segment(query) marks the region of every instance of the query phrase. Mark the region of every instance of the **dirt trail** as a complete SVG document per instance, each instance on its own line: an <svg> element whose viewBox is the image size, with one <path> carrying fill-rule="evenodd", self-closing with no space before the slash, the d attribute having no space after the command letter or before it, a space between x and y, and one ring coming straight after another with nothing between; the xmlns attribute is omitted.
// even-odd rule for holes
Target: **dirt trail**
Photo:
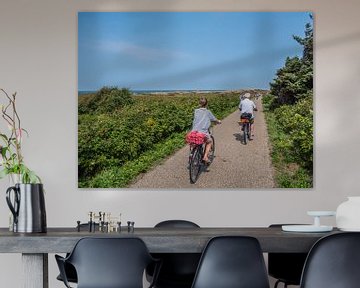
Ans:
<svg viewBox="0 0 360 288"><path fill-rule="evenodd" d="M274 187L273 170L269 153L269 149L268 138L264 115L262 108L261 102L257 100L258 111L255 120L255 138L245 146L240 140L241 134L239 126L237 122L239 118L239 112L237 111L231 114L223 120L221 125L217 125L213 131L216 145L215 158L212 164L208 167L207 171L202 172L199 178L195 184L191 184L189 180L188 161L189 148L185 147L147 173L138 177L136 181L129 188L171 188L175 189L180 188L207 188L211 189L218 188L270 188Z"/></svg>

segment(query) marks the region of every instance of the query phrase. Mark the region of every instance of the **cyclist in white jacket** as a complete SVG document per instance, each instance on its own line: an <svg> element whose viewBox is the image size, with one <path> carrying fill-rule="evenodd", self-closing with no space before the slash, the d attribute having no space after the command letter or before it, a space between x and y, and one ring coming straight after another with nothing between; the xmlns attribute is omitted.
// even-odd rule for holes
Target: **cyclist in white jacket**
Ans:
<svg viewBox="0 0 360 288"><path fill-rule="evenodd" d="M251 114L250 125L250 130L253 137L254 135L254 127L253 127L255 115L254 116L254 111L257 111L257 108L255 104L251 99L250 101L250 93L245 93L244 97L243 98L240 102L239 106L240 112L240 116L245 113Z"/></svg>

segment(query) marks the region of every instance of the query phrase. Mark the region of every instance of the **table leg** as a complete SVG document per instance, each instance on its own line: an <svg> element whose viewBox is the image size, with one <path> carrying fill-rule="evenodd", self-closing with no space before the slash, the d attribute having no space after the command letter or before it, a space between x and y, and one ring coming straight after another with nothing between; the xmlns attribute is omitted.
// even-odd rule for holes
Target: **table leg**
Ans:
<svg viewBox="0 0 360 288"><path fill-rule="evenodd" d="M23 288L48 288L48 254L40 254L22 253L22 262L23 284Z"/></svg>

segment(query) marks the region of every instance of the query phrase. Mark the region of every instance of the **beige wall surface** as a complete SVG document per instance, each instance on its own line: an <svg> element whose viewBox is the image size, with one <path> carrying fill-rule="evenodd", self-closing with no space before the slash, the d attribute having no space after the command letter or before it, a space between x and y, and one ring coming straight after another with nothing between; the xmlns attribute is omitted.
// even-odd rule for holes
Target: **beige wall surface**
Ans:
<svg viewBox="0 0 360 288"><path fill-rule="evenodd" d="M124 220L136 221L136 226L151 226L165 218L185 218L195 221L202 226L264 226L278 222L312 222L311 218L305 214L309 210L333 210L350 195L360 195L359 183L360 169L360 127L360 80L360 21L358 15L360 4L359 0L224 0L220 1L210 0L187 1L169 0L30 0L0 0L0 86L10 92L18 91L18 103L23 125L30 132L30 137L24 141L24 153L27 163L42 177L46 190L48 226L74 226L77 219L85 221L88 210L111 211L115 213L122 212ZM78 11L314 11L315 18L315 187L308 190L180 190L94 190L77 188L77 15ZM0 259L1 287L21 287L20 255L1 254ZM0 226L8 226L8 209L5 202L5 190L8 185L7 180L1 180L0 189L4 192L0 207ZM54 279L57 273L54 258L50 254L50 287L63 287ZM335 219L327 219L326 223L335 224Z"/></svg>

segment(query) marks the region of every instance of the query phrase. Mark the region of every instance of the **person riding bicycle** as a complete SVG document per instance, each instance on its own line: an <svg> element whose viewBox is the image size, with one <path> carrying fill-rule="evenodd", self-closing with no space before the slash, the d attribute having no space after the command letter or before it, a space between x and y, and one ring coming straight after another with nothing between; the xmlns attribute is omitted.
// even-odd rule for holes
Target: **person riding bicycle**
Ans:
<svg viewBox="0 0 360 288"><path fill-rule="evenodd" d="M208 102L206 98L202 97L199 102L200 106L200 108L195 109L194 114L192 129L190 133L190 134L194 132L200 133L203 134L205 142L205 151L204 156L202 160L206 163L210 162L209 161L209 157L208 159L209 152L212 147L212 140L210 136L209 129L211 125L211 122L216 122L217 124L221 124L221 121L216 118L211 111L207 109L207 106Z"/></svg>
<svg viewBox="0 0 360 288"><path fill-rule="evenodd" d="M240 114L240 119L243 115L243 117L247 114L249 115L250 121L250 132L253 137L255 132L254 127L253 127L255 115L254 116L254 111L257 111L257 108L255 104L251 99L250 101L250 93L245 93L243 98L240 102L239 106Z"/></svg>

